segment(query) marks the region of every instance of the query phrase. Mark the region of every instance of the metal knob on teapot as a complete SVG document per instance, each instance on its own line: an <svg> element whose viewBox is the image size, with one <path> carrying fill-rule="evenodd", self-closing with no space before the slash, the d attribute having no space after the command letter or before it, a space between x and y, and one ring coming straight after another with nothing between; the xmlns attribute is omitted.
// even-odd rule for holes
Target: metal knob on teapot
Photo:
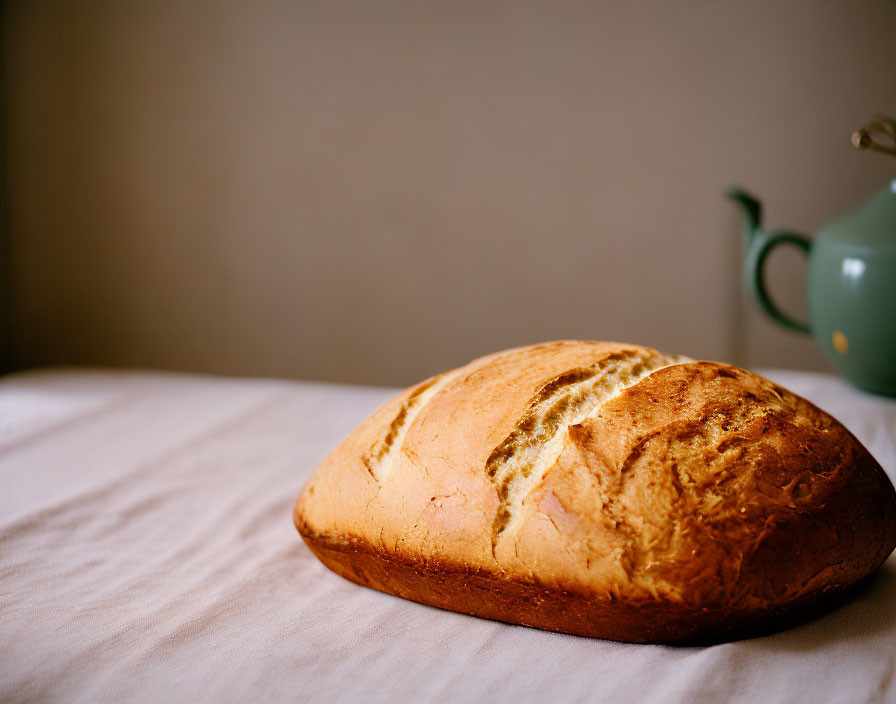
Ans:
<svg viewBox="0 0 896 704"><path fill-rule="evenodd" d="M823 225L813 240L794 232L763 230L761 203L741 188L730 188L728 195L741 205L744 215L743 238L743 283L747 292L760 309L776 322L792 330L812 334L828 359L841 376L861 389L896 397L896 179L893 179L858 208ZM803 250L808 257L807 294L809 321L803 322L786 315L773 302L766 288L764 266L771 251L780 244L788 244ZM878 115L874 120L852 135L853 146L896 155L896 120ZM893 145L877 140L881 136Z"/></svg>

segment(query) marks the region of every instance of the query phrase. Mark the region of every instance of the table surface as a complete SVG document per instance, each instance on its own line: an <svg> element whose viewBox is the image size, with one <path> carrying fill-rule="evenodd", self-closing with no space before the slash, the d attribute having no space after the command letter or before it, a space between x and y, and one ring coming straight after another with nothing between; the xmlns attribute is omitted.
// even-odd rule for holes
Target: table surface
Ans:
<svg viewBox="0 0 896 704"><path fill-rule="evenodd" d="M691 702L728 700L750 702L896 701L896 561L891 557L871 584L843 607L812 622L769 637L705 648L629 645L546 632L483 620L419 605L350 584L326 570L301 543L291 523L290 509L306 478L331 447L396 390L284 381L235 379L128 371L60 369L34 371L0 378L0 701L406 701L462 700L500 702L550 701ZM832 376L768 370L765 374L837 416L864 442L892 477L896 474L896 403L853 390Z"/></svg>

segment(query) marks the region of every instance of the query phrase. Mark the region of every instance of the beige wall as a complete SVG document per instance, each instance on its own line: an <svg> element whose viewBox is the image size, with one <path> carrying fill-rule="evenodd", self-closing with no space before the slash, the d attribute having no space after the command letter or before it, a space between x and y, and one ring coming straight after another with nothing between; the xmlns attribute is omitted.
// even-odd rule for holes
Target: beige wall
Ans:
<svg viewBox="0 0 896 704"><path fill-rule="evenodd" d="M771 225L811 230L879 187L895 171L885 158L851 150L849 133L878 110L895 112L896 4L889 2L802 2L388 3L107 1L7 2L5 6L13 353L17 365L75 362L402 384L497 348L544 339L575 337L637 341L677 352L753 365L824 367L812 343L776 329L745 309L739 289L738 218L720 192L737 181L763 195ZM803 268L796 255L782 255L773 268L775 289L792 310L800 310Z"/></svg>

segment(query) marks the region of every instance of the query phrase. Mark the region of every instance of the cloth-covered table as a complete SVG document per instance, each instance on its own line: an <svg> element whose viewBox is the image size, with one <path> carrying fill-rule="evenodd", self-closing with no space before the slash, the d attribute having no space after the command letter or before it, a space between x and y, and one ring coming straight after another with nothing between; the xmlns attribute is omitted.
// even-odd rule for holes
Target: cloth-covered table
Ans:
<svg viewBox="0 0 896 704"><path fill-rule="evenodd" d="M302 544L290 521L293 502L314 466L350 430L395 390L267 380L246 380L157 373L62 369L34 371L0 378L0 701L90 702L366 701L611 702L856 702L896 700L896 558L891 558L870 585L845 605L815 621L772 636L705 648L630 645L545 632L438 610L358 587L327 571ZM853 390L833 376L767 370L765 374L834 414L864 442L893 478L896 473L896 403Z"/></svg>

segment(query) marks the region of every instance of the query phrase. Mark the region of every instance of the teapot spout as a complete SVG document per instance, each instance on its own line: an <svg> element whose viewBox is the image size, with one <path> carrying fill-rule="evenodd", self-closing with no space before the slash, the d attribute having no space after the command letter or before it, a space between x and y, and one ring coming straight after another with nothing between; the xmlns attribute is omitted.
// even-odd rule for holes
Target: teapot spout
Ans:
<svg viewBox="0 0 896 704"><path fill-rule="evenodd" d="M739 204L743 214L742 237L742 250L745 255L749 249L754 238L761 232L762 218L762 205L755 197L737 186L733 186L726 191L727 196Z"/></svg>

